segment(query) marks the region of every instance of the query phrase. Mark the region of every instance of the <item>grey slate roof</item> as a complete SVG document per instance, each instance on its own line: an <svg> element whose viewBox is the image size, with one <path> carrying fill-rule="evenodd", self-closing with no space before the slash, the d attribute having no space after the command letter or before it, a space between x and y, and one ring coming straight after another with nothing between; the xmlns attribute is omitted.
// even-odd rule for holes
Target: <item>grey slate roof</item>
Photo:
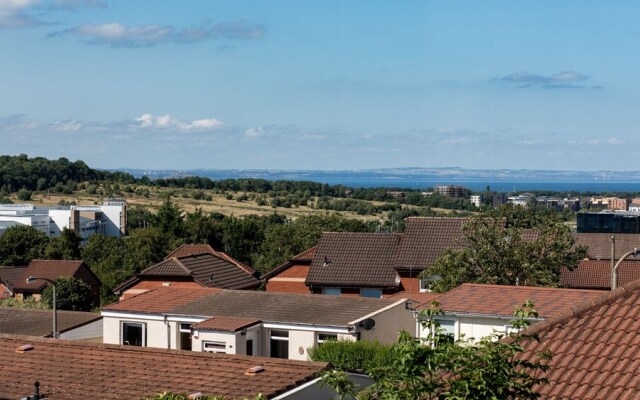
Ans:
<svg viewBox="0 0 640 400"><path fill-rule="evenodd" d="M52 310L33 309L18 307L0 307L0 334L14 334L45 337L50 336L52 329ZM100 314L87 312L67 311L58 310L57 315L58 331L63 332L86 324L102 318Z"/></svg>
<svg viewBox="0 0 640 400"><path fill-rule="evenodd" d="M189 255L177 258L173 258L165 260L143 271L138 275L142 280L144 276L155 277L191 277L205 287L212 287L234 289L242 289L256 287L261 283L258 279L238 266L225 259L209 253L200 253L202 254Z"/></svg>
<svg viewBox="0 0 640 400"><path fill-rule="evenodd" d="M258 291L228 290L216 291L211 289L157 288L107 306L102 310L109 311L145 313L158 313L210 317L226 317L249 318L266 322L292 323L297 324L338 326L343 327L354 321L405 299L396 299L353 298L334 296L323 296L308 294L278 293ZM186 297L191 297L186 301L174 301ZM175 306L167 306L173 298Z"/></svg>
<svg viewBox="0 0 640 400"><path fill-rule="evenodd" d="M587 252L587 257L592 260L611 260L611 233L574 233L575 242L574 246L582 245L588 247ZM615 245L616 251L615 258L618 259L624 254L636 248L640 248L640 234L622 234L618 233L613 235L615 238ZM632 257L628 259L634 259Z"/></svg>
<svg viewBox="0 0 640 400"><path fill-rule="evenodd" d="M323 233L320 240L307 277L305 283L309 285L332 286L383 287L395 287L399 285L398 275L393 266L394 257L401 235L397 234L371 233Z"/></svg>

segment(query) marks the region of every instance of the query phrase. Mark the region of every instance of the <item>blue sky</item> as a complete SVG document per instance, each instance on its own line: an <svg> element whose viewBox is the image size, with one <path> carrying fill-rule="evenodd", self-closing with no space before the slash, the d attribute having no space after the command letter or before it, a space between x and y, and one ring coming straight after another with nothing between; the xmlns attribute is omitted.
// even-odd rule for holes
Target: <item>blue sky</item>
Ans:
<svg viewBox="0 0 640 400"><path fill-rule="evenodd" d="M418 1L204 0L0 0L0 153L80 159L97 168L176 168L357 169L418 166L429 167L595 170L638 170L636 154L640 144L640 45L640 3L631 1Z"/></svg>

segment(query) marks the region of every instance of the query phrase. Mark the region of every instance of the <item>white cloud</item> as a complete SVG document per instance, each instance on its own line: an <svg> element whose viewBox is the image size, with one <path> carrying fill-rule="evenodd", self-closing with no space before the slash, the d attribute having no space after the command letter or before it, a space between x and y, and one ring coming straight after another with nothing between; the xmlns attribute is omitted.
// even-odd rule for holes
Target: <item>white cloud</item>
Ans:
<svg viewBox="0 0 640 400"><path fill-rule="evenodd" d="M214 129L223 125L222 121L213 118L190 121L183 121L169 115L155 116L149 113L146 113L137 118L134 119L138 127L148 129L169 130L171 129L181 131L201 131Z"/></svg>
<svg viewBox="0 0 640 400"><path fill-rule="evenodd" d="M217 24L206 23L194 27L179 29L170 25L158 25L158 24L130 26L115 22L102 24L85 24L61 31L55 32L48 35L49 38L67 35L77 36L85 40L88 44L103 45L114 47L149 47L166 43L193 43L208 40L228 39L241 40L259 39L267 33L264 26L243 21L225 22Z"/></svg>
<svg viewBox="0 0 640 400"><path fill-rule="evenodd" d="M0 0L0 28L14 28L35 25L41 23L27 14L28 10L31 8L40 4L40 0Z"/></svg>

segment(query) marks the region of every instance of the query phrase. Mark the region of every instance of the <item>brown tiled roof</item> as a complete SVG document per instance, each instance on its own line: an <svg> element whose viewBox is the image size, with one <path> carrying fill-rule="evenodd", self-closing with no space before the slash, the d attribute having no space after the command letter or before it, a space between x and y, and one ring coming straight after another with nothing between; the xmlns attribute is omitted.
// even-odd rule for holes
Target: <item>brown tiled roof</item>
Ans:
<svg viewBox="0 0 640 400"><path fill-rule="evenodd" d="M167 313L172 311L176 308L217 292L221 289L207 288L196 289L192 288L187 289L181 288L163 288L142 293L101 308L106 311L127 311L147 313Z"/></svg>
<svg viewBox="0 0 640 400"><path fill-rule="evenodd" d="M436 259L442 255L449 249L457 249L462 248L458 242L462 237L462 228L464 224L469 222L470 218L447 218L425 217L410 217L405 220L405 231L400 244L395 262L395 266L399 269L408 269L409 267L420 270L430 267Z"/></svg>
<svg viewBox="0 0 640 400"><path fill-rule="evenodd" d="M624 234L598 233L574 233L575 242L574 246L582 245L587 247L587 258L594 260L611 260L611 236L615 236L615 243L616 259L635 248L640 248L640 234Z"/></svg>
<svg viewBox="0 0 640 400"><path fill-rule="evenodd" d="M223 396L227 399L252 398L259 393L271 398L313 379L317 373L328 368L326 363L242 356L185 351L84 343L31 337L0 335L0 351L3 359L0 365L1 398L18 399L33 394L33 382L40 381L40 393L45 395L47 399L142 399L167 391L178 393L193 393L200 392L205 395ZM265 370L251 376L244 373L255 366L262 366ZM15 348L30 343L34 349L16 353Z"/></svg>
<svg viewBox="0 0 640 400"><path fill-rule="evenodd" d="M158 288L118 302L103 308L106 311L115 311L149 313L167 313L183 315L210 317L226 316L230 317L251 318L256 320L286 323L313 324L335 326L347 326L350 322L399 302L404 299L350 298L346 297L305 294L280 293L257 291L200 289Z"/></svg>
<svg viewBox="0 0 640 400"><path fill-rule="evenodd" d="M396 249L401 236L397 234L373 233L323 233L321 237L305 283L309 285L327 286L380 287L397 287L399 282L397 273L393 267L393 262Z"/></svg>
<svg viewBox="0 0 640 400"><path fill-rule="evenodd" d="M24 290L31 291L41 291L48 283L42 280L37 280L30 283L26 283L26 278L30 276L55 280L61 277L74 277L77 272L81 267L84 264L82 260L42 260L38 259L32 261L24 271L22 276L15 285L14 289L22 291Z"/></svg>
<svg viewBox="0 0 640 400"><path fill-rule="evenodd" d="M0 333L36 336L50 336L52 329L52 310L32 309L20 307L0 307ZM57 310L57 328L60 333L86 324L102 318L100 314L96 313Z"/></svg>
<svg viewBox="0 0 640 400"><path fill-rule="evenodd" d="M574 270L570 271L565 268L561 271L560 282L561 286L571 288L594 289L609 290L611 287L611 264L610 260L582 260ZM640 260L631 260L629 261L623 261L618 270L618 287L640 279Z"/></svg>
<svg viewBox="0 0 640 400"><path fill-rule="evenodd" d="M219 253L214 255L209 253L200 253L202 254L189 255L167 259L144 270L135 278L128 280L114 289L114 292L118 293L136 283L147 277L164 278L187 277L191 278L205 287L227 288L234 289L246 289L255 288L260 285L260 280L242 268L231 262Z"/></svg>
<svg viewBox="0 0 640 400"><path fill-rule="evenodd" d="M9 286L8 288L12 289L17 282L20 281L23 275L26 270L26 267L2 266L0 266L0 282Z"/></svg>
<svg viewBox="0 0 640 400"><path fill-rule="evenodd" d="M192 330L201 330L224 331L235 332L261 322L258 320L253 318L227 317L222 316L220 317L214 317L191 326Z"/></svg>
<svg viewBox="0 0 640 400"><path fill-rule="evenodd" d="M466 283L443 294L436 299L444 313L480 314L512 317L516 306L521 306L527 299L532 301L541 318L548 318L563 314L577 304L587 301L593 301L603 295L602 291L516 286L491 285Z"/></svg>
<svg viewBox="0 0 640 400"><path fill-rule="evenodd" d="M250 274L255 274L256 271L252 268L221 251L217 251L207 244L184 244L165 257L165 259L175 258L204 254L210 254L226 260L244 270Z"/></svg>
<svg viewBox="0 0 640 400"><path fill-rule="evenodd" d="M443 293L427 292L409 292L403 291L384 297L390 299L394 299L407 298L411 300L414 306L417 305L426 305L437 299L439 297L443 295Z"/></svg>
<svg viewBox="0 0 640 400"><path fill-rule="evenodd" d="M543 399L640 399L640 380L636 372L640 367L640 281L636 281L599 298L574 307L563 315L531 326L525 333L535 334L539 335L540 342L529 340L524 342L525 353L520 358L535 360L538 352L549 350L553 353L551 360L545 363L551 368L545 372L541 376L550 382L537 388Z"/></svg>
<svg viewBox="0 0 640 400"><path fill-rule="evenodd" d="M268 272L268 273L261 276L261 279L265 281L295 265L310 265L316 253L318 245L317 245L293 257L292 259L285 262Z"/></svg>
<svg viewBox="0 0 640 400"><path fill-rule="evenodd" d="M165 257L165 260L176 257L188 256L192 255L205 254L211 254L215 256L216 252L209 244L183 244Z"/></svg>

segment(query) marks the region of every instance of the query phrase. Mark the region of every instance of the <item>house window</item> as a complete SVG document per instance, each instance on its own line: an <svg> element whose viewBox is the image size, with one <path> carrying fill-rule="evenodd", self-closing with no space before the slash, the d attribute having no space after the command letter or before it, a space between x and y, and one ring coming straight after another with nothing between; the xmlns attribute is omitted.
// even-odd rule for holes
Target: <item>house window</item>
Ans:
<svg viewBox="0 0 640 400"><path fill-rule="evenodd" d="M322 293L326 295L339 296L341 295L341 288L323 288L322 291Z"/></svg>
<svg viewBox="0 0 640 400"><path fill-rule="evenodd" d="M225 342L213 341L203 341L202 344L202 348L203 352L218 353L226 353L226 344Z"/></svg>
<svg viewBox="0 0 640 400"><path fill-rule="evenodd" d="M180 328L179 341L180 339L179 348L182 350L192 350L191 329L191 324L187 323L180 323Z"/></svg>
<svg viewBox="0 0 640 400"><path fill-rule="evenodd" d="M441 332L445 335L450 337L452 342L454 340L456 336L455 331L455 320L437 319L434 320L440 325Z"/></svg>
<svg viewBox="0 0 640 400"><path fill-rule="evenodd" d="M328 341L338 341L337 334L323 333L318 333L317 336L317 344L320 345Z"/></svg>
<svg viewBox="0 0 640 400"><path fill-rule="evenodd" d="M427 279L420 279L419 282L420 283L419 292L430 292L431 290L429 282Z"/></svg>
<svg viewBox="0 0 640 400"><path fill-rule="evenodd" d="M381 298L382 296L382 291L381 289L371 288L361 288L360 291L360 297Z"/></svg>
<svg viewBox="0 0 640 400"><path fill-rule="evenodd" d="M287 331L272 330L270 338L270 357L278 358L289 359L288 353L289 354L288 348L289 346L289 332Z"/></svg>
<svg viewBox="0 0 640 400"><path fill-rule="evenodd" d="M146 324L144 323L122 322L122 345L141 346L146 346Z"/></svg>
<svg viewBox="0 0 640 400"><path fill-rule="evenodd" d="M253 354L253 341L254 340L250 339L246 341L246 355L248 356L252 356Z"/></svg>

